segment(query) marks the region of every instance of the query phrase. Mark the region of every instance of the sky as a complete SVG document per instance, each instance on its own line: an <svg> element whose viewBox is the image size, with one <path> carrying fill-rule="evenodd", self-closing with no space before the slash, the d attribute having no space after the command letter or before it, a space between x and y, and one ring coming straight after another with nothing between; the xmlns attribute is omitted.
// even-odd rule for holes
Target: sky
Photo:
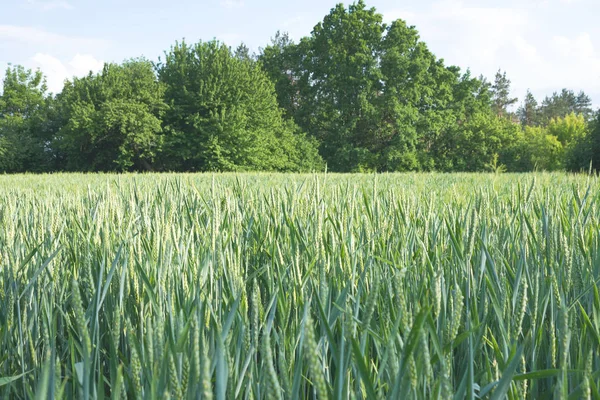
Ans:
<svg viewBox="0 0 600 400"><path fill-rule="evenodd" d="M287 31L294 40L309 35L313 28L339 0L305 0L301 2L281 0L0 0L0 79L9 63L41 69L47 77L49 89L55 93L60 91L65 79L100 70L104 62L120 62L128 58L143 56L155 61L179 39L194 42L216 38L234 47L243 42L255 51L266 45L278 30ZM476 76L483 75L492 81L497 69L503 69L511 81L514 96L522 100L528 88L539 99L562 89L584 90L592 99L595 107L600 107L600 24L596 23L600 12L600 0L366 0L367 5L376 8L387 22L400 18L415 26L431 50L448 65L456 65Z"/></svg>

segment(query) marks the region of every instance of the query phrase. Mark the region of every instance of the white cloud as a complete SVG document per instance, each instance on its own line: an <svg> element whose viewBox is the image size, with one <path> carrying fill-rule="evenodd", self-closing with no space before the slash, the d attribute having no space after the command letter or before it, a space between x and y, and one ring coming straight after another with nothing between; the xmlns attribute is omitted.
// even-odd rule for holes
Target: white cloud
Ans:
<svg viewBox="0 0 600 400"><path fill-rule="evenodd" d="M550 62L556 67L562 69L561 77L572 85L576 85L585 82L596 90L600 90L600 54L596 49L589 33L583 33L572 39L562 36L555 36L553 39L553 45L556 49L556 53Z"/></svg>
<svg viewBox="0 0 600 400"><path fill-rule="evenodd" d="M409 25L415 25L426 42L431 43L433 48L437 43L443 42L443 54L438 54L446 58L451 57L466 63L472 61L477 64L493 62L496 54L503 46L510 44L512 40L526 29L529 23L528 15L524 11L513 8L490 8L465 6L462 1L450 0L442 0L433 4L427 12L423 13L414 12L407 10L395 10L385 13L385 18L388 22L398 18L406 20Z"/></svg>
<svg viewBox="0 0 600 400"><path fill-rule="evenodd" d="M55 93L61 91L65 80L70 79L74 76L79 77L86 75L91 72L95 73L99 71L103 68L104 62L95 58L90 55L85 55L77 54L69 61L64 63L55 57L48 54L37 53L32 59L47 77L49 90Z"/></svg>
<svg viewBox="0 0 600 400"><path fill-rule="evenodd" d="M512 82L513 94L522 99L526 91L529 87L537 97L542 97L565 87L578 91L583 90L592 95L600 92L600 54L596 37L588 33L577 33L571 37L546 35L541 28L545 22L537 19L538 14L527 6L503 7L472 7L459 0L441 0L428 7L427 11L420 12L416 9L400 10L391 10L385 14L386 20L392 20L399 17L406 20L409 25L415 25L423 39L437 56L445 59L448 64L460 65L463 69L470 68L474 75L482 74L492 80L497 69L505 70ZM562 2L579 0L560 0Z"/></svg>
<svg viewBox="0 0 600 400"><path fill-rule="evenodd" d="M584 33L573 39L562 36L555 36L553 40L557 50L563 57L570 57L578 59L579 61L594 58L595 50L589 34Z"/></svg>
<svg viewBox="0 0 600 400"><path fill-rule="evenodd" d="M57 34L40 28L28 26L0 25L0 46L3 50L0 54L0 65L9 63L20 64L27 68L40 69L47 78L48 86L50 91L56 93L62 90L64 81L75 76L85 75L90 71L96 72L102 68L103 64L99 56L106 55L106 50L111 46L107 40ZM60 1L45 2L43 3L58 5Z"/></svg>
<svg viewBox="0 0 600 400"><path fill-rule="evenodd" d="M59 9L70 10L74 7L68 2L64 0L43 1L39 0L26 0L27 4L31 7L43 11L47 11L55 9Z"/></svg>
<svg viewBox="0 0 600 400"><path fill-rule="evenodd" d="M95 58L90 55L86 55L76 54L71 60L66 63L51 55L42 53L37 53L32 59L34 65L42 71L47 78L48 88L50 92L57 93L62 90L65 80L70 79L74 76L80 77L86 75L90 72L98 72L103 68L104 62Z"/></svg>
<svg viewBox="0 0 600 400"><path fill-rule="evenodd" d="M536 47L531 44L525 39L521 36L516 36L513 41L513 43L517 51L523 60L531 64L539 64L543 62L543 61Z"/></svg>
<svg viewBox="0 0 600 400"><path fill-rule="evenodd" d="M76 47L99 47L104 48L109 44L105 40L89 38L67 36L50 32L34 27L26 26L4 25L0 25L0 40L5 39L9 39L15 42L21 42L31 44L49 46L59 46L63 48Z"/></svg>
<svg viewBox="0 0 600 400"><path fill-rule="evenodd" d="M243 7L245 3L244 0L221 0L220 2L221 6L222 6L229 9L239 8Z"/></svg>
<svg viewBox="0 0 600 400"><path fill-rule="evenodd" d="M66 61L62 61L58 58L52 55L45 53L36 53L28 62L23 63L25 67L34 70L39 69L44 75L47 81L48 91L56 94L62 91L65 81L77 77L87 76L90 72L95 73L101 71L104 65L104 61L100 60L89 54L77 54ZM0 83L2 82L8 64L0 61ZM2 85L0 84L0 93Z"/></svg>
<svg viewBox="0 0 600 400"><path fill-rule="evenodd" d="M444 38L446 43L450 46L452 56L458 60L464 60L468 65L485 64L497 69L496 61L498 52L505 46L510 45L514 38L523 32L528 25L528 16L521 10L510 8L489 8L464 6L463 2L450 0L437 3L433 6L430 21L437 26L436 34Z"/></svg>

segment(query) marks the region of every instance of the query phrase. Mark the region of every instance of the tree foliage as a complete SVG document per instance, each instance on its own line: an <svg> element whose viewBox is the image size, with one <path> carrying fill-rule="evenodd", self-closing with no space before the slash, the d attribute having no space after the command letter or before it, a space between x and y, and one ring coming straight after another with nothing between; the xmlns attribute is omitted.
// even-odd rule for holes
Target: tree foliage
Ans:
<svg viewBox="0 0 600 400"><path fill-rule="evenodd" d="M511 155L508 150L512 147L518 138L519 127L508 120L503 118L497 118L492 112L487 113L477 113L460 125L456 125L445 133L436 151L435 158L438 164L438 169L449 172L464 171L476 172L490 170L492 166L500 167L500 165L512 163Z"/></svg>
<svg viewBox="0 0 600 400"><path fill-rule="evenodd" d="M547 128L549 134L555 136L560 141L563 146L568 146L575 142L580 141L584 138L587 133L587 125L584 116L580 114L571 113L561 118L553 118L548 125Z"/></svg>
<svg viewBox="0 0 600 400"><path fill-rule="evenodd" d="M507 77L506 72L498 70L495 76L495 80L492 86L493 100L493 111L500 117L506 116L509 113L508 108L517 102L519 99L511 97L511 92L510 88L511 82Z"/></svg>
<svg viewBox="0 0 600 400"><path fill-rule="evenodd" d="M563 165L564 151L563 145L556 136L550 135L544 127L536 127L526 126L520 134L513 150L512 156L514 157L510 166L510 170L519 172L534 171L553 171L561 169Z"/></svg>
<svg viewBox="0 0 600 400"><path fill-rule="evenodd" d="M126 61L122 65L106 64L101 72L67 82L63 91L57 98L62 116L63 123L54 140L67 170L104 171L150 170L157 154L161 147L161 118L166 106L163 100L164 87L158 82L151 63L143 59Z"/></svg>
<svg viewBox="0 0 600 400"><path fill-rule="evenodd" d="M538 126L540 122L540 112L538 107L538 103L533 94L528 90L522 105L517 111L517 116L524 127L525 126Z"/></svg>
<svg viewBox="0 0 600 400"><path fill-rule="evenodd" d="M487 96L488 88L480 92L483 84L469 77L462 79L458 68L445 66L443 60L437 59L420 39L416 29L400 19L387 25L382 22L382 16L360 0L347 8L338 4L313 30L312 34L295 44L286 35L278 35L270 46L264 49L259 57L265 69L275 82L280 103L301 127L320 141L320 151L330 169L337 171L389 171L430 169L436 167L429 151L446 130L456 129L458 119L466 120L474 105Z"/></svg>
<svg viewBox="0 0 600 400"><path fill-rule="evenodd" d="M599 170L600 127L587 94L566 89L538 101L529 90L515 114L512 109L516 102L507 73L499 69L492 82L447 64L431 52L415 27L400 19L384 24L382 15L361 0L348 6L337 4L314 28L309 35L295 42L285 33L277 32L270 44L255 54L243 43L234 50L215 40L193 44L175 43L156 64L142 58L104 65L102 72L68 80L59 95L48 94L42 73L14 65L8 68L0 97L0 172L87 171L319 171L325 169L340 172L367 171L505 171L556 170L586 171L590 165Z"/></svg>
<svg viewBox="0 0 600 400"><path fill-rule="evenodd" d="M582 115L587 122L592 118L593 114L591 99L582 91L577 94L572 90L563 89L560 93L554 92L552 96L548 96L542 101L540 109L541 117L544 123L548 123L552 118L562 118L572 113Z"/></svg>
<svg viewBox="0 0 600 400"><path fill-rule="evenodd" d="M160 161L162 168L170 170L203 171L267 170L290 171L321 169L321 164L314 141L307 139L292 122L284 119L271 82L259 65L239 52L235 56L227 46L215 41L187 45L184 41L172 47L158 67L160 81L166 86L165 99L169 107L164 119L165 131L164 135L165 145Z"/></svg>
<svg viewBox="0 0 600 400"><path fill-rule="evenodd" d="M600 111L596 114L596 118L588 126L586 130L577 132L575 136L575 140L572 140L568 148L566 159L565 167L569 170L577 172L583 171L587 171L591 168L596 171L600 171Z"/></svg>
<svg viewBox="0 0 600 400"><path fill-rule="evenodd" d="M24 171L41 172L51 167L52 157L47 144L51 138L50 116L53 105L52 99L46 95L47 90L45 79L40 71L35 71L28 70L21 66L9 66L6 70L0 102L0 172L13 172Z"/></svg>

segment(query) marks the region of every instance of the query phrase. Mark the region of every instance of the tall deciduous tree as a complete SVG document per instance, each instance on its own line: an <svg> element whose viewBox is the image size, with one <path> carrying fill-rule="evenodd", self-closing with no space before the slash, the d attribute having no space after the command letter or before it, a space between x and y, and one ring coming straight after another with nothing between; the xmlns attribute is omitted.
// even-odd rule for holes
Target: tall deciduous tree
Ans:
<svg viewBox="0 0 600 400"><path fill-rule="evenodd" d="M547 129L543 127L532 127L526 126L516 143L515 160L510 170L517 171L531 171L536 170L553 171L561 169L564 164L564 148L561 142L553 135L548 134Z"/></svg>
<svg viewBox="0 0 600 400"><path fill-rule="evenodd" d="M382 22L382 16L361 1L346 8L339 3L314 29L311 35L294 44L285 36L279 35L272 45L263 50L259 59L276 84L279 99L289 113L301 127L319 140L321 153L333 171L357 171L366 170L389 171L427 169L434 168L435 161L430 157L430 151L438 137L460 118L465 119L466 102L477 103L476 94L465 89L469 83L461 84L458 68L446 66L432 54L420 39L417 30L400 19L388 26ZM456 93L465 104L456 105L453 98Z"/></svg>
<svg viewBox="0 0 600 400"><path fill-rule="evenodd" d="M582 129L581 124L584 118L583 116L576 117L572 115L566 117L565 120L572 120L576 118L576 124L570 123L569 136L571 141L567 148L565 160L565 166L567 170L578 172L583 171L588 171L591 166L595 171L600 171L600 111L598 111L595 119L591 121ZM564 121L561 125L568 125ZM573 125L576 125L576 129L573 129Z"/></svg>
<svg viewBox="0 0 600 400"><path fill-rule="evenodd" d="M497 167L504 166L510 168L512 161L512 155L507 152L514 144L518 137L521 127L504 118L500 118L488 111L475 113L468 119L460 124L456 124L443 135L438 142L435 154L437 169L450 172L463 171L469 171L473 172L490 170L493 164Z"/></svg>
<svg viewBox="0 0 600 400"><path fill-rule="evenodd" d="M580 114L571 113L561 118L553 118L547 126L548 134L555 136L565 147L582 140L587 134L587 125L584 116Z"/></svg>
<svg viewBox="0 0 600 400"><path fill-rule="evenodd" d="M0 99L0 171L7 172L20 172L24 171L41 172L51 168L53 159L49 146L53 131L49 117L53 105L52 98L47 95L47 89L45 79L41 72L28 70L21 66L9 66L4 77Z"/></svg>
<svg viewBox="0 0 600 400"><path fill-rule="evenodd" d="M160 81L166 85L165 98L170 107L164 118L165 131L165 149L161 156L161 168L172 170L202 171L268 170L291 171L321 169L321 162L314 141L305 137L291 121L285 121L278 105L273 85L259 64L247 58L234 55L229 48L216 41L188 45L185 41L172 47L158 67Z"/></svg>
<svg viewBox="0 0 600 400"><path fill-rule="evenodd" d="M300 61L300 87L302 98L299 111L296 115L296 121L306 130L318 138L321 143L321 153L332 170L345 171L372 169L376 157L369 148L373 144L373 135L368 131L377 130L374 102L383 89L377 56L380 51L384 29L381 16L360 1L347 9L339 3L314 29L311 37L303 39L298 49L302 55Z"/></svg>
<svg viewBox="0 0 600 400"><path fill-rule="evenodd" d="M300 98L299 87L299 59L298 48L287 33L283 33L278 31L271 41L270 45L261 50L259 60L263 68L271 80L275 85L275 89L279 105L283 108L286 116L293 118L298 110Z"/></svg>
<svg viewBox="0 0 600 400"><path fill-rule="evenodd" d="M121 64L106 64L101 72L67 82L65 88L58 98L63 119L63 125L55 139L55 143L65 161L64 167L69 170L106 171L150 170L161 145L161 117L166 107L163 101L164 88L158 81L151 63L143 59L136 59Z"/></svg>

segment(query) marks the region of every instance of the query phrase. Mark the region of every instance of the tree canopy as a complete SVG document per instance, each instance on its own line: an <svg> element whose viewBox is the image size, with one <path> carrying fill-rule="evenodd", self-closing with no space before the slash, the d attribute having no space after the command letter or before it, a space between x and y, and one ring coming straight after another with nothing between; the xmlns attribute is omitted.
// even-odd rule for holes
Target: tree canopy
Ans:
<svg viewBox="0 0 600 400"><path fill-rule="evenodd" d="M52 157L48 144L52 137L50 126L52 122L50 116L53 100L47 94L45 79L40 71L33 72L20 66L9 66L5 74L0 101L0 171L11 172L27 171L40 172L51 168Z"/></svg>
<svg viewBox="0 0 600 400"><path fill-rule="evenodd" d="M165 60L158 64L159 81L166 86L165 100L169 106L163 121L165 129L164 135L165 147L161 157L161 165L168 170L207 171L263 170L290 171L317 169L322 166L314 141L307 138L292 121L284 119L276 97L273 85L258 63L254 62L243 49L235 54L226 46L216 41L199 43L191 46L184 42L176 44L165 56Z"/></svg>
<svg viewBox="0 0 600 400"><path fill-rule="evenodd" d="M277 32L270 44L255 54L243 44L233 49L215 40L195 43L177 42L156 63L142 58L106 64L101 72L66 81L63 91L56 95L48 94L43 73L9 65L0 97L0 172L89 171L319 171L325 169L340 172L367 171L476 171L583 170L600 167L598 114L593 111L589 96L565 88L539 101L529 90L518 109L508 74L499 69L492 82L447 64L433 53L420 38L417 28L400 19L384 24L382 15L361 0L346 7L339 3L306 36L295 43L286 33Z"/></svg>
<svg viewBox="0 0 600 400"><path fill-rule="evenodd" d="M399 19L387 25L373 7L369 9L362 0L346 8L340 3L314 29L311 35L294 44L286 35L277 34L271 45L263 49L259 59L276 85L279 102L300 127L319 141L321 154L333 171L387 171L432 169L437 167L432 149L441 147L439 141L445 141L460 121L466 121L472 114L490 111L488 88L467 74L461 76L459 68L447 66L431 52L420 38L416 28Z"/></svg>
<svg viewBox="0 0 600 400"><path fill-rule="evenodd" d="M157 79L152 65L148 60L141 59L127 61L121 65L107 64L99 74L74 79L66 84L64 90L57 98L58 106L63 120L54 141L59 154L64 160L64 168L68 170L103 171L151 170L155 157L161 149L162 116L166 107L163 99L164 87Z"/></svg>

